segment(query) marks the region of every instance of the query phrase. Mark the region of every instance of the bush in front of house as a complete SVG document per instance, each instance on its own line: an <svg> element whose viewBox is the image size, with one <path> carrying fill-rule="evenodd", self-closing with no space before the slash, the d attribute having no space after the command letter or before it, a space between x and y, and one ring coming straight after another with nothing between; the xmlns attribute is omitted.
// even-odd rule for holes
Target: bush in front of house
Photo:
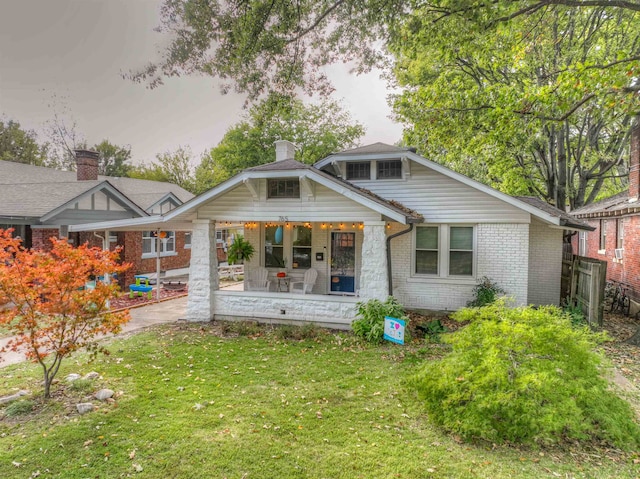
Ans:
<svg viewBox="0 0 640 479"><path fill-rule="evenodd" d="M405 315L404 307L393 296L389 296L385 302L375 299L357 303L358 312L356 318L352 323L352 329L355 335L371 343L378 344L383 341L384 331L384 318L387 316L404 320L407 325L409 319Z"/></svg>
<svg viewBox="0 0 640 479"><path fill-rule="evenodd" d="M486 276L484 276L477 282L472 291L474 298L473 300L467 302L467 307L482 307L494 303L501 295L505 294L505 290L502 288L495 282Z"/></svg>
<svg viewBox="0 0 640 479"><path fill-rule="evenodd" d="M527 444L548 444L576 440L602 441L623 448L630 448L640 444L640 429L636 423L630 406L613 392L603 374L607 370L604 356L595 350L597 344L605 339L604 335L593 333L586 328L573 328L567 314L557 307L531 307L509 308L501 300L487 307L461 310L453 315L457 321L471 321L467 326L444 338L452 347L452 352L442 360L425 364L412 381L424 403L432 421L443 428L465 439L483 439L488 441Z"/></svg>

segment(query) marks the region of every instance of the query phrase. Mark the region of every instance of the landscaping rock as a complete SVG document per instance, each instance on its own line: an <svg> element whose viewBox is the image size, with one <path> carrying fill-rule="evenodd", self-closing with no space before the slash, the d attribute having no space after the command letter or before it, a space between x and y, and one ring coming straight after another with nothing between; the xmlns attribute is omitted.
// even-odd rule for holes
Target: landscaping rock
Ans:
<svg viewBox="0 0 640 479"><path fill-rule="evenodd" d="M104 401L110 398L114 395L114 391L109 389L102 389L97 392L96 393L94 397L99 400Z"/></svg>
<svg viewBox="0 0 640 479"><path fill-rule="evenodd" d="M67 382L72 382L77 380L81 378L80 374L72 373L65 377Z"/></svg>
<svg viewBox="0 0 640 479"><path fill-rule="evenodd" d="M16 393L15 394L3 397L0 397L0 404L3 404L11 402L16 400L23 396L31 394L30 393L30 392L25 390L21 390Z"/></svg>
<svg viewBox="0 0 640 479"><path fill-rule="evenodd" d="M81 415L85 414L94 410L94 407L92 403L78 403L76 406L78 413Z"/></svg>
<svg viewBox="0 0 640 479"><path fill-rule="evenodd" d="M88 380L92 380L96 379L100 377L100 374L97 372L90 372L86 374L83 379Z"/></svg>

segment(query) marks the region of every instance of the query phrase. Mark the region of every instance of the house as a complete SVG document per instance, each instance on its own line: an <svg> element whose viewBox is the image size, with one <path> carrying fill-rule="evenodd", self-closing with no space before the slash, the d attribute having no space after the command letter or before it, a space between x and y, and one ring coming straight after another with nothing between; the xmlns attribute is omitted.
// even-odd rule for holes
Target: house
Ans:
<svg viewBox="0 0 640 479"><path fill-rule="evenodd" d="M117 245L124 247L121 256L123 261L131 262L134 266L128 275L156 271L156 243L151 230L129 233L107 232L92 232L68 233L69 226L73 224L121 219L141 218L167 213L192 198L192 194L174 184L136 179L98 176L98 154L92 151L76 150L76 172L58 170L14 162L0 161L0 229L14 228L14 234L22 237L25 247L46 249L50 247L49 237L68 237L70 242L77 244L88 242L94 246L103 247L106 241L112 249ZM190 260L190 237L189 233L168 231L166 241L161 241L161 268L168 269L188 267Z"/></svg>
<svg viewBox="0 0 640 479"><path fill-rule="evenodd" d="M573 253L601 260L607 261L607 279L625 284L629 289L630 296L637 301L640 300L640 122L637 118L631 128L630 151L629 185L628 190L592 204L573 210L572 215L590 225L595 230L591 232L580 232L572 238Z"/></svg>
<svg viewBox="0 0 640 479"><path fill-rule="evenodd" d="M276 161L246 170L166 214L130 220L116 220L101 224L71 226L70 231L98 229L120 230L189 228L193 231L188 310L188 320L209 320L213 318L254 318L277 322L312 321L334 327L349 327L356 314L356 302L372 298L384 299L391 293L408 308L451 310L464 306L472 297L472 289L480 278L487 275L505 289L519 304L559 304L563 231L587 227L570 216L533 198L513 198L421 157L411 150L379 143L334 154L310 166L294 160L294 145L283 140L276 142ZM256 253L244 266L248 279L257 271L266 269L270 281L264 291L219 291L216 262L211 245L217 228L229 224L243 224L246 239L255 247ZM302 280L306 271L313 269L318 275L307 295L287 292L290 283Z"/></svg>

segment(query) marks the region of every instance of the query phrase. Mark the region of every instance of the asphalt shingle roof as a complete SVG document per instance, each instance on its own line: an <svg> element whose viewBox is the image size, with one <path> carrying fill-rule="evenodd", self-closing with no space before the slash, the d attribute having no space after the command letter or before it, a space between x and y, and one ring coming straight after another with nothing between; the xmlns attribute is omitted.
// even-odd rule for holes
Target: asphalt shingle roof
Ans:
<svg viewBox="0 0 640 479"><path fill-rule="evenodd" d="M194 196L179 186L169 183L136 179L99 176L97 180L81 181L77 180L76 172L59 170L14 162L0 161L0 216L39 217L58 207L100 184L107 181L138 206L145 210L169 193L173 194L185 203Z"/></svg>
<svg viewBox="0 0 640 479"><path fill-rule="evenodd" d="M516 196L517 199L537 208L552 216L559 218L563 221L562 225L565 226L592 229L588 224L575 218L572 214L567 213L555 207L536 197L524 196Z"/></svg>

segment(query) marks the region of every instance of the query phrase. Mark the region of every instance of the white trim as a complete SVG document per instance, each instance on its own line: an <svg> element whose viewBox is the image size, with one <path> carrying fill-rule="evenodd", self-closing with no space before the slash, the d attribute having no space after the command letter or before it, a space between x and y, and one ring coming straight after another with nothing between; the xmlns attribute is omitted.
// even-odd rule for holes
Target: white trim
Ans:
<svg viewBox="0 0 640 479"><path fill-rule="evenodd" d="M337 161L341 162L383 159L400 159L404 157L408 158L430 169L460 182L527 212L544 221L551 224L561 226L560 218L551 215L525 202L494 189L486 185L454 171L408 150L404 152L374 153L351 155L347 154L343 155L338 154L330 156L314 164L314 167L320 169L330 163Z"/></svg>
<svg viewBox="0 0 640 479"><path fill-rule="evenodd" d="M477 259L478 255L477 224L458 223L425 223L416 226L413 231L411 237L411 255L410 276L415 282L424 281L424 282L443 281L459 284L474 284L477 276ZM473 240L472 251L472 275L453 275L449 274L450 261L450 229L454 227L463 227L472 228ZM438 227L438 270L437 274L425 274L416 272L416 240L417 230L421 227Z"/></svg>
<svg viewBox="0 0 640 479"><path fill-rule="evenodd" d="M87 190L55 208L40 217L40 222L45 222L55 216L67 209L82 198L97 193L95 192L106 191L113 195L115 199L119 201L123 207L125 207L138 214L142 217L145 217L149 214L136 204L125 195L107 181L102 181L102 182L88 190ZM94 210L97 211L109 211L107 210Z"/></svg>

